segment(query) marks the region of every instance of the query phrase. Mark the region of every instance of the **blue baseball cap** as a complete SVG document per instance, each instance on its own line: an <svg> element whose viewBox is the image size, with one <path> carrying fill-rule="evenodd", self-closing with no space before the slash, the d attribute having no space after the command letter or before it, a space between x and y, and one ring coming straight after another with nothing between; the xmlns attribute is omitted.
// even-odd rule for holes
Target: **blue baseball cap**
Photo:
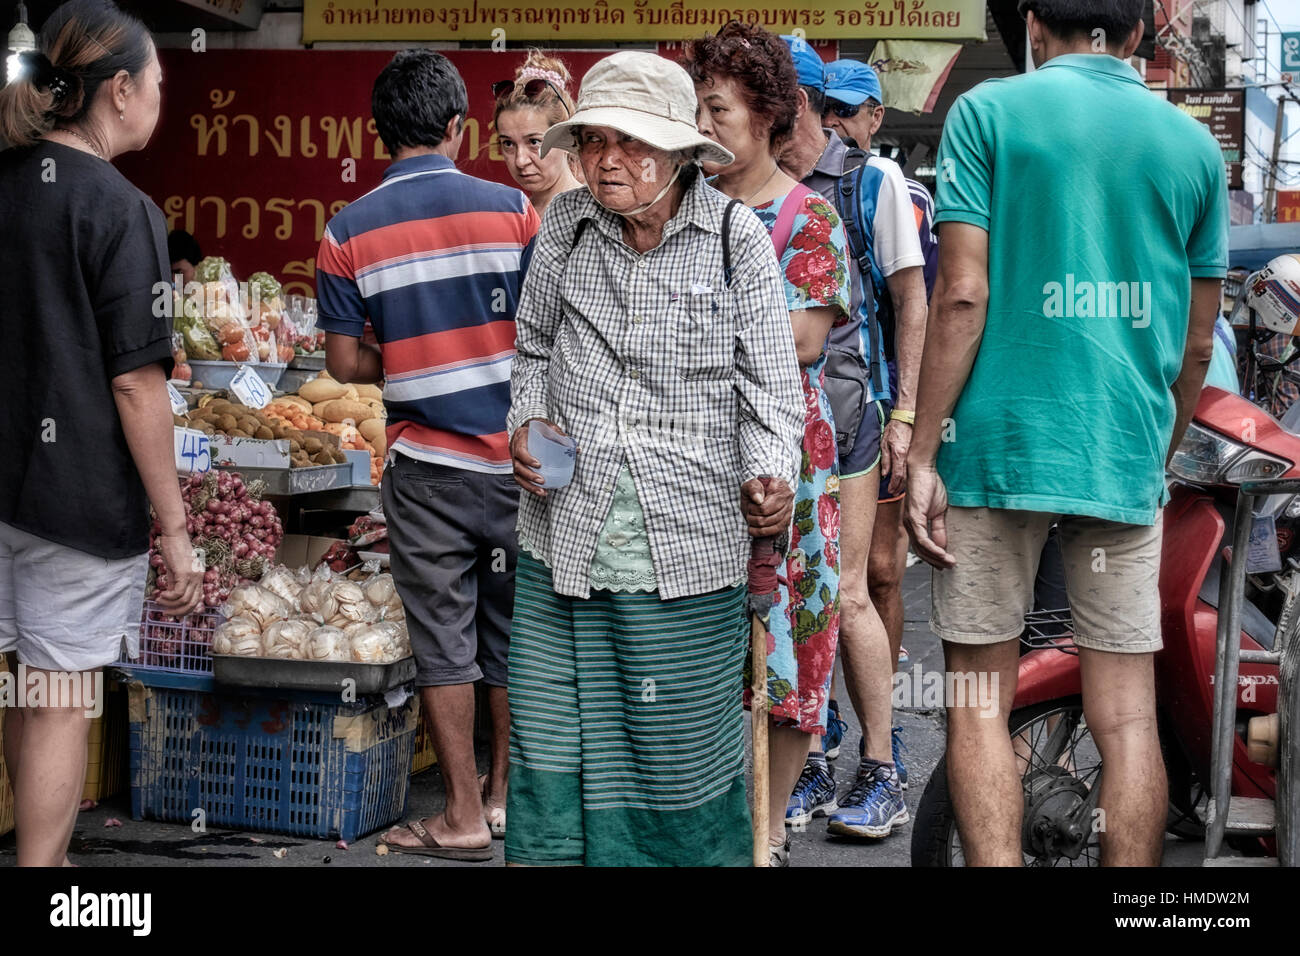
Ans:
<svg viewBox="0 0 1300 956"><path fill-rule="evenodd" d="M825 96L850 105L859 105L870 97L883 104L883 96L878 77L871 67L861 62L850 59L839 59L825 66L824 72L825 84Z"/></svg>
<svg viewBox="0 0 1300 956"><path fill-rule="evenodd" d="M790 50L797 74L799 85L808 87L821 92L825 90L824 71L824 63L805 38L790 35L781 35L781 39L785 41Z"/></svg>

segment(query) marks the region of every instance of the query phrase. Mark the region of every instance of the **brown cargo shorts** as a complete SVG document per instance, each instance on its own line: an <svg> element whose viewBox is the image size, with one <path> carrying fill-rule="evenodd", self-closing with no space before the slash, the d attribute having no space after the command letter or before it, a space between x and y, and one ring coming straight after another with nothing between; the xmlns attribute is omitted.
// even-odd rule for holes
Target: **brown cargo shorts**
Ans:
<svg viewBox="0 0 1300 956"><path fill-rule="evenodd" d="M942 640L960 644L993 644L1019 638L1025 627L1025 615L1031 610L1038 562L1051 525L1058 524L1076 644L1084 648L1119 653L1149 653L1161 649L1159 578L1162 536L1162 514L1152 526L1131 525L1090 517L1002 509L949 507L946 515L948 552L957 560L954 568L933 571L931 628Z"/></svg>

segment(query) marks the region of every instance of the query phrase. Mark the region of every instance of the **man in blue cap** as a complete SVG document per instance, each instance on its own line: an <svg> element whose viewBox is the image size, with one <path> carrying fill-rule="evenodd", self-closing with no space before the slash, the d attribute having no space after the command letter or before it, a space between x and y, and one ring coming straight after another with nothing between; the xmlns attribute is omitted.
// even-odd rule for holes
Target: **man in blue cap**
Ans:
<svg viewBox="0 0 1300 956"><path fill-rule="evenodd" d="M909 819L902 793L906 779L896 738L891 738L891 696L897 649L873 599L869 561L883 516L891 523L883 535L898 566L891 579L897 593L906 552L900 503L926 314L925 257L907 184L897 163L851 148L821 121L826 91L822 61L802 38L786 36L800 84L797 125L780 162L788 174L834 201L844 220L851 249L854 323L832 330L825 376L840 446L842 647L845 682L864 732L861 763L852 789L839 801L827 758L835 756L843 730L836 707L820 752L811 753L787 810L787 822L801 826L817 815L829 814L828 829L834 833L881 838ZM904 344L895 377L880 317L885 301L892 306L890 323L898 327L893 337ZM894 504L877 509L877 499L894 498ZM933 241L926 219L925 234Z"/></svg>

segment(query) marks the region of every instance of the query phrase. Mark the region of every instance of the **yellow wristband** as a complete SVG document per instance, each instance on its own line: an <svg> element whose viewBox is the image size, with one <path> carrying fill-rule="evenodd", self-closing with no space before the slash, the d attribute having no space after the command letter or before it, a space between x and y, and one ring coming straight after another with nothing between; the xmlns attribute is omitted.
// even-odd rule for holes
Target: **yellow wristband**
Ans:
<svg viewBox="0 0 1300 956"><path fill-rule="evenodd" d="M890 412L890 419L900 421L914 426L915 420L915 412L896 409Z"/></svg>

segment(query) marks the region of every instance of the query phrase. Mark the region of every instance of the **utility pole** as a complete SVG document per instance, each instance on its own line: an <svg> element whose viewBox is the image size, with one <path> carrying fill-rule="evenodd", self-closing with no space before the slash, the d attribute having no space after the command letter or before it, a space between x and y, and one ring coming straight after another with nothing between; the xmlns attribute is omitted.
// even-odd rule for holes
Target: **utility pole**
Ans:
<svg viewBox="0 0 1300 956"><path fill-rule="evenodd" d="M1265 222L1276 222L1275 198L1277 173L1279 162L1280 147L1282 139L1284 112L1284 106L1290 89L1286 87L1283 91L1279 91L1269 174L1265 197Z"/></svg>

